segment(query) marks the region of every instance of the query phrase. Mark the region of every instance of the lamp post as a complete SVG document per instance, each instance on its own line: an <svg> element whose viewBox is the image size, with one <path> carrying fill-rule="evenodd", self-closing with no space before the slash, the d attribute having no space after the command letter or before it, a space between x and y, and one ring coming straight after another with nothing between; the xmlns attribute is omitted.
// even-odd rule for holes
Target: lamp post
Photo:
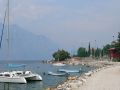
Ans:
<svg viewBox="0 0 120 90"><path fill-rule="evenodd" d="M113 42L114 40L114 36L112 36L113 38Z"/></svg>
<svg viewBox="0 0 120 90"><path fill-rule="evenodd" d="M97 50L97 41L95 39L95 47Z"/></svg>

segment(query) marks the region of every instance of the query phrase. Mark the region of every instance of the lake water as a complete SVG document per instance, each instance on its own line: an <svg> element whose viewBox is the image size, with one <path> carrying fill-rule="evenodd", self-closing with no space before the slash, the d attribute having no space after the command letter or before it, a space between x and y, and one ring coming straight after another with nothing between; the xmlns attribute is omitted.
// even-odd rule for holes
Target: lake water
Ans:
<svg viewBox="0 0 120 90"><path fill-rule="evenodd" d="M41 75L43 79L43 81L30 81L26 84L11 84L10 82L9 86L9 90L45 90L48 87L54 87L59 84L65 81L66 79L66 77L64 76L55 76L47 75L47 73L48 71L57 72L57 71L59 68L72 69L80 69L81 67L82 71L83 72L71 74L72 75L80 75L85 72L89 71L90 70L95 68L93 68L79 65L75 66L71 66L67 65L63 67L56 67L50 64L43 64L39 62L41 61L22 61L4 62L6 61L2 62L1 60L0 65L0 72L4 71L15 70L31 70L33 72L37 73ZM8 68L7 66L8 62L10 65L10 63L15 64L26 64L26 66L24 69L23 67L17 68ZM6 82L6 84L2 83L0 83L0 90L7 90L8 85ZM44 72L45 74L45 75L43 74ZM5 85L5 89L4 87Z"/></svg>

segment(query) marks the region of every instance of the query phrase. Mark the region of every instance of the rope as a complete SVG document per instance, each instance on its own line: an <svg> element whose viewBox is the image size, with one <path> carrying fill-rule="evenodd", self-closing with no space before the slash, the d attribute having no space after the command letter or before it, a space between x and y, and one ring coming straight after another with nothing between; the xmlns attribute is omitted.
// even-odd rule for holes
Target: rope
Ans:
<svg viewBox="0 0 120 90"><path fill-rule="evenodd" d="M5 22L7 13L7 9L6 7L4 19L2 27L2 31L0 39L0 49L2 47L3 35L4 30L5 26Z"/></svg>

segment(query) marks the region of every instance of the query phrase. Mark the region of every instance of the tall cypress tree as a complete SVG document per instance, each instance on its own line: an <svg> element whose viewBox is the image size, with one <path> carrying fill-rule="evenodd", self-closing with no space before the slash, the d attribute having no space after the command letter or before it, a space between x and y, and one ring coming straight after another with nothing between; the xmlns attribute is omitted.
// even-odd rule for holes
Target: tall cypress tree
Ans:
<svg viewBox="0 0 120 90"><path fill-rule="evenodd" d="M120 54L120 32L118 32L118 39L116 43L115 44L115 48L117 53Z"/></svg>
<svg viewBox="0 0 120 90"><path fill-rule="evenodd" d="M98 58L100 57L100 49L98 47L95 52L95 57Z"/></svg>
<svg viewBox="0 0 120 90"><path fill-rule="evenodd" d="M120 32L118 32L118 42L120 42Z"/></svg>
<svg viewBox="0 0 120 90"><path fill-rule="evenodd" d="M91 50L90 43L89 41L88 52L88 58L91 54Z"/></svg>
<svg viewBox="0 0 120 90"><path fill-rule="evenodd" d="M96 49L92 48L92 58L96 57L95 56L95 50Z"/></svg>

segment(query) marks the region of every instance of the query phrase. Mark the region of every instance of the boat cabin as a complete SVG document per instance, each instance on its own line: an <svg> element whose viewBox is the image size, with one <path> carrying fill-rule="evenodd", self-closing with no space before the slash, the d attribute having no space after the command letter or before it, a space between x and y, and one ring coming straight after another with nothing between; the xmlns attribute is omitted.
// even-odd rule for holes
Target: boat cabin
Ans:
<svg viewBox="0 0 120 90"><path fill-rule="evenodd" d="M8 72L3 72L5 73L0 73L0 77L11 77L15 76L15 74Z"/></svg>
<svg viewBox="0 0 120 90"><path fill-rule="evenodd" d="M20 75L28 75L32 73L31 71L13 71L13 73L19 76Z"/></svg>

